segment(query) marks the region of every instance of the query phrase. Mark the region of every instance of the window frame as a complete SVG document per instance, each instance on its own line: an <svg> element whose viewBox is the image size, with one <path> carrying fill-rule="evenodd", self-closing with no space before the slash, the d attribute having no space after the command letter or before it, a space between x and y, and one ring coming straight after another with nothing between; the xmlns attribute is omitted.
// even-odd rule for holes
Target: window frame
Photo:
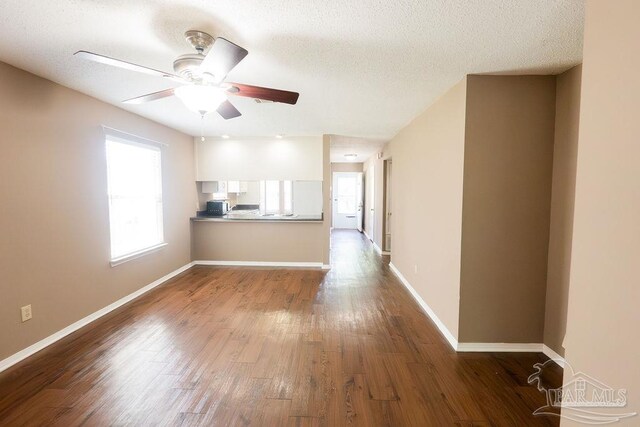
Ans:
<svg viewBox="0 0 640 427"><path fill-rule="evenodd" d="M294 202L293 204L294 197L293 180L260 180L260 212L264 215L292 215L294 211ZM267 209L267 181L272 182L278 182L278 206L277 210L271 209Z"/></svg>
<svg viewBox="0 0 640 427"><path fill-rule="evenodd" d="M164 195L162 167L163 159L163 148L166 144L140 137L124 132L118 131L114 129L103 127L105 131L104 146L105 151L106 183L107 185L106 192L108 208L109 242L110 265L113 267L157 251L166 246L165 236L164 213ZM160 206L157 207L159 216L158 221L159 229L159 238L157 242L149 246L138 248L130 252L114 256L113 252L112 211L112 196L110 188L111 182L108 155L108 146L109 142L132 146L149 150L158 153L158 175L156 178L159 185L159 194L154 195L160 199L155 202Z"/></svg>

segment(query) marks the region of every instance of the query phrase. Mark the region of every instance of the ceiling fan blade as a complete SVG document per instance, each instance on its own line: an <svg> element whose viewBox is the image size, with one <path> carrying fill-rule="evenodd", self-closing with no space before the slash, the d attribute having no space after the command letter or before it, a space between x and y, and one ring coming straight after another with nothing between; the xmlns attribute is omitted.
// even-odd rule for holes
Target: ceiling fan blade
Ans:
<svg viewBox="0 0 640 427"><path fill-rule="evenodd" d="M174 88L168 89L152 93L129 99L123 101L123 103L134 104L140 104L160 99L174 95Z"/></svg>
<svg viewBox="0 0 640 427"><path fill-rule="evenodd" d="M227 83L231 86L227 91L227 93L238 96L248 97L263 100L296 105L300 93L268 88L248 85L233 83Z"/></svg>
<svg viewBox="0 0 640 427"><path fill-rule="evenodd" d="M226 100L218 107L216 111L226 120L241 116L241 114L236 108L230 101Z"/></svg>
<svg viewBox="0 0 640 427"><path fill-rule="evenodd" d="M223 38L219 37L214 40L213 45L200 65L200 69L205 72L212 74L216 83L222 82L229 72L248 54L247 50Z"/></svg>
<svg viewBox="0 0 640 427"><path fill-rule="evenodd" d="M88 60L100 63L146 74L163 77L181 82L185 81L179 76L150 68L98 54L86 51L79 51L73 54L75 56Z"/></svg>

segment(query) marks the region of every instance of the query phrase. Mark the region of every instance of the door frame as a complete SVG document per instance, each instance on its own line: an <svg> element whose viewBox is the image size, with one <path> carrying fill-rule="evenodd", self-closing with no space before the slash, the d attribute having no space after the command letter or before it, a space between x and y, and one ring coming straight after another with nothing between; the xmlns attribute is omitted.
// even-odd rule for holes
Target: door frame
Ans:
<svg viewBox="0 0 640 427"><path fill-rule="evenodd" d="M332 178L331 199L332 207L331 218L332 228L341 228L336 226L338 222L336 216L337 218L337 207L338 205L336 197L336 192L338 189L338 176L353 176L356 180L356 190L358 187L358 183L361 183L362 179L362 172L332 172ZM361 198L357 192L355 196L356 211L354 214L355 223L354 227L349 227L345 229L352 229L357 230L359 221L358 220L358 216L361 215L361 209L359 206L359 202Z"/></svg>
<svg viewBox="0 0 640 427"><path fill-rule="evenodd" d="M368 204L369 210L366 214L365 228L365 233L371 242L374 242L375 230L375 224L376 220L375 215L375 163L366 171L365 182L365 209ZM369 235L366 231L368 229Z"/></svg>
<svg viewBox="0 0 640 427"><path fill-rule="evenodd" d="M364 230L364 217L365 209L364 205L365 201L364 194L365 190L364 173L362 172L357 172L357 182L356 186L357 192L356 200L357 204L357 217L356 221L357 225L356 229L362 233Z"/></svg>
<svg viewBox="0 0 640 427"><path fill-rule="evenodd" d="M382 205L383 209L382 222L382 236L381 240L382 246L382 251L390 253L391 249L388 247L387 240L387 232L388 224L391 220L392 211L389 199L393 200L390 194L392 190L392 157L383 160L383 187L382 191L383 201Z"/></svg>

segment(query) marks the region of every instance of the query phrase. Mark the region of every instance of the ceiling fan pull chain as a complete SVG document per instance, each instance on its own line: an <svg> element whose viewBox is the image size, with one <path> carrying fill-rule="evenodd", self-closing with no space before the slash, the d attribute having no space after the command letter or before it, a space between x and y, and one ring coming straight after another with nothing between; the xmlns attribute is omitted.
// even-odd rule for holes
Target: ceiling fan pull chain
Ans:
<svg viewBox="0 0 640 427"><path fill-rule="evenodd" d="M204 134L204 118L206 113L202 111L200 112L201 116L201 142L203 142L205 141Z"/></svg>

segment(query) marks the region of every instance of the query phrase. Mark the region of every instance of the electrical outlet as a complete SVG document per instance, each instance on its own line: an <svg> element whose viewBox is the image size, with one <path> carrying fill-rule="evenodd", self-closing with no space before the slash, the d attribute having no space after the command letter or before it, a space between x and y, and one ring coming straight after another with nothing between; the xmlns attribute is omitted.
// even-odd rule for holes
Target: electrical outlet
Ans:
<svg viewBox="0 0 640 427"><path fill-rule="evenodd" d="M22 307L21 308L21 312L22 322L25 322L31 319L32 317L32 310L31 305L27 305Z"/></svg>
<svg viewBox="0 0 640 427"><path fill-rule="evenodd" d="M418 265L416 265L418 264L414 265L414 273L417 274L418 272Z"/></svg>

